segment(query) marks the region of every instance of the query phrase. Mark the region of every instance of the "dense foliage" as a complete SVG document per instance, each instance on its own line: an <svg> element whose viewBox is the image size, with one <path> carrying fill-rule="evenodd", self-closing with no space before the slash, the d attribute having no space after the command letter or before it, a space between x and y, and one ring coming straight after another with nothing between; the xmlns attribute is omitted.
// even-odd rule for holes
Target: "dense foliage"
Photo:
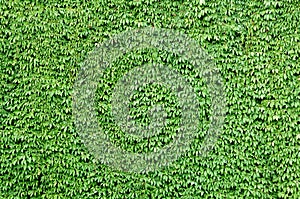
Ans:
<svg viewBox="0 0 300 199"><path fill-rule="evenodd" d="M296 0L269 1L255 0L208 0L204 4L199 0L184 1L162 0L96 0L92 1L72 0L63 1L51 0L38 1L20 0L0 1L0 198L203 198L300 198L300 24L300 2ZM147 174L136 174L117 171L95 161L80 139L73 124L72 111L72 89L77 74L86 55L95 48L95 43L100 43L123 31L149 26L179 30L197 41L214 59L224 79L228 109L225 121L224 130L214 148L207 156L201 157L196 155L208 124L209 97L202 79L194 76L190 65L181 61L179 57L153 49L129 53L115 63L111 71L107 71L99 82L97 111L99 116L99 121L111 134L112 141L126 150L137 152L146 152L170 142L178 114L170 115L175 119L165 133L150 142L136 142L114 127L109 115L110 108L108 104L114 83L123 72L122 66L133 66L153 61L170 63L183 75L190 76L191 83L199 93L199 100L202 107L200 118L202 125L190 151L177 160L169 167ZM155 102L163 100L176 114L176 98L166 89L153 85L132 97L132 114L142 121L146 112L142 107L150 104L138 99L153 98ZM137 107L135 101L142 104Z"/></svg>

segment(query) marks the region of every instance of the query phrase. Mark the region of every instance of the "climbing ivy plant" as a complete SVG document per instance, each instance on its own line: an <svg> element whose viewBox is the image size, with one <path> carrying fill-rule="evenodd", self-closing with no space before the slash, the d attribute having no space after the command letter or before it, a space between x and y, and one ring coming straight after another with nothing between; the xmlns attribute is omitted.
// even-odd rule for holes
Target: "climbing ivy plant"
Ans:
<svg viewBox="0 0 300 199"><path fill-rule="evenodd" d="M300 2L296 0L269 1L255 0L247 1L235 0L179 1L167 0L68 0L64 1L50 0L40 1L0 0L0 198L188 198L300 198L300 11ZM209 124L210 99L204 81L193 69L191 64L168 52L152 49L130 52L114 62L111 69L103 73L96 92L97 104L96 109L99 122L107 131L113 143L128 151L144 153L158 149L171 141L180 119L176 98L168 89L154 84L137 91L130 99L131 114L143 125L148 123L146 112L151 103L163 103L167 104L169 124L159 136L147 140L137 141L117 128L110 117L110 101L113 86L126 70L142 64L155 61L169 65L185 76L194 88L201 106L199 110L199 129L190 150L168 167L145 174L127 173L115 170L96 161L82 142L75 128L72 113L72 95L73 85L80 68L88 53L95 49L95 44L103 42L124 31L144 27L152 27L172 29L182 32L197 41L213 59L223 78L228 108L223 129L213 149L205 157L197 155Z"/></svg>

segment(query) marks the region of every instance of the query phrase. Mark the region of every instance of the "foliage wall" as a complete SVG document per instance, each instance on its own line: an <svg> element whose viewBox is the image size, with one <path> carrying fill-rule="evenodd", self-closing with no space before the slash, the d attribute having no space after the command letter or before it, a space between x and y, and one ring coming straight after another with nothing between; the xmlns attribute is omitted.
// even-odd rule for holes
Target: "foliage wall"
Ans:
<svg viewBox="0 0 300 199"><path fill-rule="evenodd" d="M23 0L0 0L0 198L177 198L300 198L300 25L300 2L296 0L269 1L255 0L207 0L204 4L197 0L188 1L158 0L95 0L91 1L75 0L60 1L54 0L35 1ZM76 76L87 54L95 49L95 43L100 43L126 30L152 26L178 30L194 39L212 56L224 79L228 109L223 130L213 150L206 157L197 156L197 152L207 129L209 101L203 81L200 77L191 77L191 83L199 93L198 97L202 105L199 131L190 151L185 154L169 167L146 174L136 174L117 171L96 161L81 141L75 128L72 113L72 91ZM115 63L113 69L104 74L97 91L99 123L103 123L111 135L112 142L127 150L137 152L147 152L170 141L172 131L151 142L148 148L142 143L136 143L114 127L107 114L110 109L108 105L113 85L124 70L121 66L131 66L150 62L154 59L159 62L172 64L183 75L192 76L191 67L174 55L152 49L127 54ZM164 95L171 108L176 108L176 100L171 93L155 86L141 91L155 100ZM139 94L134 98L139 102L143 95ZM144 113L139 108L132 109ZM112 75L112 71L119 75Z"/></svg>

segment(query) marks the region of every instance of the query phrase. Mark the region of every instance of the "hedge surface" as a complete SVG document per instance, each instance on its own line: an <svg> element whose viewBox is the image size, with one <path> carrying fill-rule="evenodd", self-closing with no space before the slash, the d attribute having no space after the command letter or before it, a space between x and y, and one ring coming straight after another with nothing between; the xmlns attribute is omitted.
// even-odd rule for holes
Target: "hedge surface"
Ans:
<svg viewBox="0 0 300 199"><path fill-rule="evenodd" d="M0 198L11 198L300 198L300 38L300 4L299 0L265 1L212 0L204 2L198 0L188 1L156 0L104 0L86 1L78 0L56 1L0 0L0 186ZM214 148L207 156L201 157L196 155L207 129L209 110L209 97L201 78L195 76L189 64L166 52L153 49L129 53L115 63L99 82L97 111L100 121L110 134L112 142L126 150L134 152L147 152L170 142L180 114L169 115L174 119L164 135L158 136L145 146L146 141L136 142L113 124L108 113L110 109L109 102L113 86L124 71L139 65L153 61L172 64L181 74L186 76L199 93L198 97L202 107L200 113L201 126L190 150L169 167L146 174L137 174L118 171L97 162L83 144L74 126L72 112L72 91L76 76L88 52L94 51L96 43L100 43L126 30L152 26L177 30L188 35L195 40L212 56L224 79L228 109L223 131ZM143 122L145 110L141 107L148 105L143 99L150 98L155 102L162 101L170 105L170 109L176 110L176 98L167 90L153 85L140 91L132 100L138 102L138 106L132 105L133 115Z"/></svg>

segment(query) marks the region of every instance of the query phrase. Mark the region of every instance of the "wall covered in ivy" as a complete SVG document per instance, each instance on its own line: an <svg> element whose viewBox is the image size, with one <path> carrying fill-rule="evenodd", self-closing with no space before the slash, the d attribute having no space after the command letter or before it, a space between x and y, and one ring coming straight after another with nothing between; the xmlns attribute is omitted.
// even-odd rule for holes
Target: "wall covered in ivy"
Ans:
<svg viewBox="0 0 300 199"><path fill-rule="evenodd" d="M94 0L90 1L78 0L59 1L55 0L34 1L24 0L0 0L0 198L202 198L300 198L300 2L296 0L269 1L255 0L209 0L205 1L195 0ZM190 150L169 166L146 174L130 173L119 171L97 161L82 142L74 125L74 118L72 114L72 90L79 70L88 53L95 49L95 44L103 42L124 31L145 27L164 28L180 31L195 40L213 59L223 78L227 102L227 109L223 129L213 149L205 157L197 155L207 129L210 103L204 83L200 77L191 77L191 84L199 93L198 98L202 105L199 130ZM171 64L183 75L188 78L193 72L189 64L181 60L176 56L163 51L149 49L128 53L115 62L111 70L106 71L99 83L97 93L97 111L99 121L110 135L112 142L128 151L144 153L158 148L171 141L173 130L150 141L137 143L117 128L109 118L109 102L113 86L124 71L123 66L134 66L154 61ZM135 101L142 103L144 97L163 100L176 112L176 100L169 91L154 86L144 90L135 97ZM143 115L138 107L132 105L133 113ZM175 113L173 126L177 125Z"/></svg>

